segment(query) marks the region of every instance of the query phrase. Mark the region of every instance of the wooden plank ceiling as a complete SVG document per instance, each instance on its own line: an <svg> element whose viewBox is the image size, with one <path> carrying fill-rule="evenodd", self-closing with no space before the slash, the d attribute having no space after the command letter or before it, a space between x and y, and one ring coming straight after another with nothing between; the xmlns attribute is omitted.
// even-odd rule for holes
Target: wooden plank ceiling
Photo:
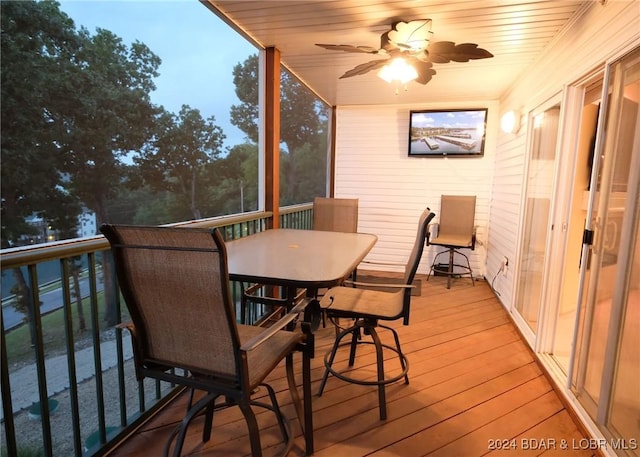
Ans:
<svg viewBox="0 0 640 457"><path fill-rule="evenodd" d="M528 67L544 57L545 49L556 40L562 39L563 31L590 7L601 7L600 1L557 0L545 1L536 0L518 1L486 0L319 0L312 1L274 0L263 1L203 0L214 12L255 41L261 47L274 46L280 50L283 65L309 86L330 105L390 104L487 100L497 100ZM493 58L460 63L433 64L436 74L426 86L413 82L395 94L395 87L378 78L375 71L339 80L343 73L358 65L384 56L326 50L314 45L318 43L359 45L379 48L380 35L390 29L391 22L432 18L432 41L452 41L458 44L467 42L476 43L493 54Z"/></svg>

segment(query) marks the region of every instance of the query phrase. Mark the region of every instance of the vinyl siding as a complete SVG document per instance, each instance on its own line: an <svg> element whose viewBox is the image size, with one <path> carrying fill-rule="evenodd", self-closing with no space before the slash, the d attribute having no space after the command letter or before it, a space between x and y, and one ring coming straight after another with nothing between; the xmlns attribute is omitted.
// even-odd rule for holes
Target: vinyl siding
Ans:
<svg viewBox="0 0 640 457"><path fill-rule="evenodd" d="M376 234L380 238L367 259L380 262L405 262L413 243L418 215L427 205L438 214L441 194L477 195L476 222L478 229L478 245L469 257L475 275L483 276L494 285L499 298L505 307L511 308L515 293L514 273L518 255L523 177L527 145L527 114L550 98L561 93L566 85L571 84L600 67L608 60L639 42L640 9L637 1L619 1L587 4L556 41L552 42L543 57L532 65L500 100L457 102L451 104L339 106L336 111L336 197L359 197L359 230ZM408 138L408 116L411 109L479 108L489 108L484 158L407 158ZM500 115L511 109L521 110L522 126L517 134L503 134L499 128ZM434 247L427 247L418 271L426 274L435 254ZM509 258L510 267L505 275L497 273L504 255Z"/></svg>
<svg viewBox="0 0 640 457"><path fill-rule="evenodd" d="M518 259L518 236L520 231L522 187L527 150L527 122L528 113L564 91L566 85L571 85L602 68L606 62L618 57L620 53L640 44L640 3L633 1L608 1L603 5L596 1L583 10L549 47L540 60L534 63L509 90L500 101L501 114L511 109L520 110L523 115L523 123L517 135L498 132L494 172L487 261L487 276L493 278L499 269L503 256L510 258L510 267L506 276L498 275L495 282L495 288L502 303L509 309L514 305L516 287L514 274ZM562 150L560 154L574 154L574 151Z"/></svg>
<svg viewBox="0 0 640 457"><path fill-rule="evenodd" d="M444 194L477 195L476 218L478 244L469 257L475 275L483 276L486 253L487 231L494 165L495 133L498 118L496 101L474 101L462 104L438 105L357 106L337 107L336 174L335 197L355 197L359 199L359 231L377 234L379 240L367 259L378 262L406 262L414 242L418 217L427 205L436 213L436 223L440 204L440 196ZM480 108L488 108L487 133L485 143L485 155L481 158L424 158L408 157L409 111L413 109ZM427 273L438 248L426 246L418 272ZM400 268L387 267L391 272Z"/></svg>

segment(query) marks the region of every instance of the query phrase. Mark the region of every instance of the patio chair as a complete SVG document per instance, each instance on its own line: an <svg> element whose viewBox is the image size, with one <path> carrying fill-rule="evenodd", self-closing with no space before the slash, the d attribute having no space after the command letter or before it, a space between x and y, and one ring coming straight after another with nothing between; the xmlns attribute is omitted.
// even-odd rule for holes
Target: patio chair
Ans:
<svg viewBox="0 0 640 457"><path fill-rule="evenodd" d="M428 207L421 214L413 247L405 268L402 284L386 284L354 282L355 287L340 286L332 288L321 298L320 307L330 318L342 318L353 319L353 325L339 332L331 349L324 356L325 371L319 387L318 396L322 395L330 373L343 381L364 385L374 385L378 387L379 413L381 421L387 418L385 385L404 379L408 383L408 361L401 349L396 329L381 324L380 321L391 321L402 319L404 325L408 325L409 319L412 284L423 252L428 225L435 215ZM375 345L377 373L377 378L373 380L355 377L357 370L352 371L356 357L356 348L363 343ZM401 369L399 374L386 374L384 366L383 349L393 350L399 359ZM332 367L339 348L349 345L350 351L347 371L340 372ZM395 341L395 347L383 343L378 334L377 328L391 330ZM351 336L350 342L341 343L346 336ZM363 338L362 334L371 336L371 340ZM385 290L375 290L381 287ZM389 288L396 289L390 292Z"/></svg>
<svg viewBox="0 0 640 457"><path fill-rule="evenodd" d="M313 230L329 231L346 232L353 233L357 232L358 222L358 198L337 198L315 197L313 203Z"/></svg>
<svg viewBox="0 0 640 457"><path fill-rule="evenodd" d="M359 199L353 198L315 197L313 203L313 230L343 232L353 233L357 232L358 222L358 207ZM320 297L326 293L326 289L314 291L315 297ZM326 316L323 311L321 318L323 327L326 327ZM351 274L351 280L356 280L357 274L357 268Z"/></svg>
<svg viewBox="0 0 640 457"><path fill-rule="evenodd" d="M468 256L459 249L475 249L476 235L476 229L474 225L476 201L476 196L463 196L441 195L441 202L439 222L434 224L437 228L437 235L432 241L428 232L427 245L440 246L446 249L437 253L431 265L427 280L433 275L447 275L447 290L451 287L453 277L470 276L473 286L475 283ZM446 253L450 254L445 269L437 261L440 255ZM467 264L455 263L454 254L462 256Z"/></svg>
<svg viewBox="0 0 640 457"><path fill-rule="evenodd" d="M284 440L284 456L294 444L289 422L279 409L274 390L263 380L285 357L290 389L299 417L302 410L293 375L292 356L306 336L299 331L292 331L291 327L308 302L302 302L278 322L268 329L237 324L230 292L225 243L217 230L188 228L104 225L100 229L110 243L119 285L133 322L123 325L131 331L133 345L135 369L138 380L147 377L206 392L195 404L190 403L185 417L169 438L163 451L167 457L175 439L174 456L180 456L189 424L198 414L205 413L203 443L210 439L214 410L232 405L239 407L247 423L252 455L262 456L260 434L253 406L265 408L274 412ZM255 397L264 392L259 386L266 388L270 403Z"/></svg>

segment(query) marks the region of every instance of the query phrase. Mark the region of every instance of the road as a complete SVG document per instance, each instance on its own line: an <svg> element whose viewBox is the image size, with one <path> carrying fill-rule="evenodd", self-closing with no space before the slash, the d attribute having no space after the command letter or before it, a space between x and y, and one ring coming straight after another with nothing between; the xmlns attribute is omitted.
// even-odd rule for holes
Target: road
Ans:
<svg viewBox="0 0 640 457"><path fill-rule="evenodd" d="M42 304L40 308L41 316L57 309L62 308L63 304L62 288L58 288L44 293L40 295L40 300ZM23 313L16 311L12 305L8 304L7 305L3 304L2 308L4 328L8 330L12 329L20 325L24 322L25 316ZM90 289L88 279L80 279L80 285L81 293L83 298L89 296ZM97 288L99 293L103 288L103 284L98 281Z"/></svg>

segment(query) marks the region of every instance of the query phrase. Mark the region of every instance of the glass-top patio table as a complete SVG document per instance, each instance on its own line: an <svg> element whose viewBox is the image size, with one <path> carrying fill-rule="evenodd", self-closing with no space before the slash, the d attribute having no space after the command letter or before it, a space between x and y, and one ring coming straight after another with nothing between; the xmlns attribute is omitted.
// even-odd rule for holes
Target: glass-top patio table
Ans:
<svg viewBox="0 0 640 457"><path fill-rule="evenodd" d="M377 237L371 234L289 229L271 229L226 243L230 279L235 281L261 283L285 288L287 297L294 298L296 289L303 288L310 292L339 284L351 275L353 271L368 253L377 241ZM310 359L313 353L312 340L310 347L303 351L303 390L304 412L297 411L301 423L305 437L306 455L313 454L313 434L310 379Z"/></svg>

